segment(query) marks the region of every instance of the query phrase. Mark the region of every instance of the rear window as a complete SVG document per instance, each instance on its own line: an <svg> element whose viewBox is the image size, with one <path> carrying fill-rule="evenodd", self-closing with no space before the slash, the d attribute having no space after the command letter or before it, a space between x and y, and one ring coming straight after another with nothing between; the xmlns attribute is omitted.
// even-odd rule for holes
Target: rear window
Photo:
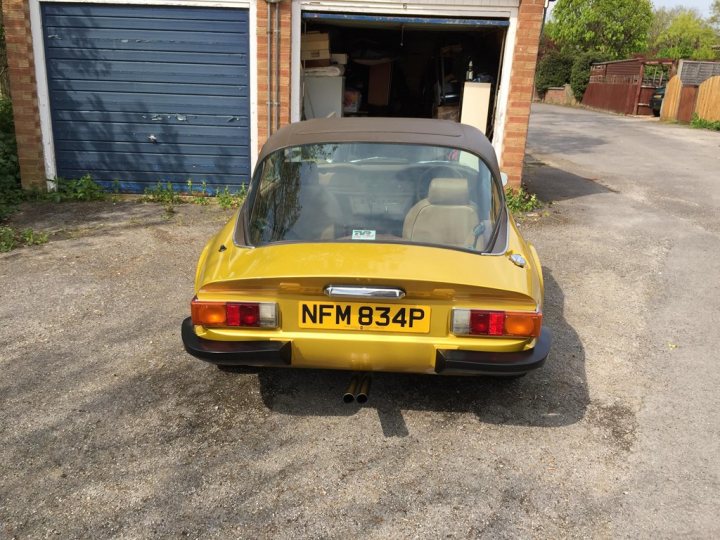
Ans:
<svg viewBox="0 0 720 540"><path fill-rule="evenodd" d="M489 169L478 156L458 149L432 146L378 143L340 143L296 146L276 151L264 160L254 180L253 198L248 220L249 243L257 246L286 241L311 242L336 241L417 243L482 251L486 250L501 211L502 197Z"/></svg>

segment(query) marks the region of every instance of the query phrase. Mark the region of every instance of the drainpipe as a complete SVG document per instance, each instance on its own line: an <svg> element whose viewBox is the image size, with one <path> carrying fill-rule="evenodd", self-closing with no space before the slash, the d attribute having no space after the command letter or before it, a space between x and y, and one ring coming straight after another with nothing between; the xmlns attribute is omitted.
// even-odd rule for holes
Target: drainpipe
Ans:
<svg viewBox="0 0 720 540"><path fill-rule="evenodd" d="M266 26L267 46L267 93L267 132L268 138L272 133L272 70L271 41L271 2L267 1L267 22Z"/></svg>
<svg viewBox="0 0 720 540"><path fill-rule="evenodd" d="M275 6L275 23L274 34L275 46L274 50L275 56L275 100L273 104L275 111L275 130L278 130L280 126L280 66L281 61L280 48L280 3L278 2Z"/></svg>
<svg viewBox="0 0 720 540"><path fill-rule="evenodd" d="M268 122L267 124L269 136L279 129L280 121L280 46L280 3L284 0L266 0L267 8L267 24L266 28L267 40L267 67L268 71L267 78L268 87L267 100ZM271 10L274 3L275 9ZM274 12L274 22L273 19L273 10Z"/></svg>

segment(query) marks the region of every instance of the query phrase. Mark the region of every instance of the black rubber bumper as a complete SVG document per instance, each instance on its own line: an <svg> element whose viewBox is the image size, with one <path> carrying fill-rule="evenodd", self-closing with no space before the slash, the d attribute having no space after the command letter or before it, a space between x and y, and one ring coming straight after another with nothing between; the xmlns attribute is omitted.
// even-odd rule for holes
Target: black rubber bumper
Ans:
<svg viewBox="0 0 720 540"><path fill-rule="evenodd" d="M446 375L520 375L541 367L549 355L552 339L550 330L544 327L534 349L518 352L484 352L461 350L437 350L435 369L436 373Z"/></svg>
<svg viewBox="0 0 720 540"><path fill-rule="evenodd" d="M183 321L181 332L184 345L187 352L195 357L208 362L220 365L237 366L253 366L286 367L291 364L291 342L269 341L223 341L207 340L199 337L195 334L191 319L187 318Z"/></svg>

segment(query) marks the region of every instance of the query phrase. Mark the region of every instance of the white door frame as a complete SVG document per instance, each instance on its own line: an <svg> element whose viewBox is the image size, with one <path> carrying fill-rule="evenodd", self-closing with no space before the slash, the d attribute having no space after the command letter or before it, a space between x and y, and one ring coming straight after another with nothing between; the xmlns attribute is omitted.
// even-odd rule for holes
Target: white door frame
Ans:
<svg viewBox="0 0 720 540"><path fill-rule="evenodd" d="M368 2L351 2L304 0L292 0L291 43L291 123L301 120L301 66L300 56L302 25L302 11L313 11L363 13L371 12L388 14L454 17L499 17L509 19L509 25L506 34L501 76L499 81L497 107L495 116L494 133L492 143L498 156L502 156L512 70L518 19L518 1L507 0L508 6L514 3L514 7L488 7L446 4L412 3L373 5L371 9Z"/></svg>
<svg viewBox="0 0 720 540"><path fill-rule="evenodd" d="M29 0L29 7L38 103L45 170L48 190L53 190L56 186L57 169L55 155L44 43L40 2L63 2L126 5L204 7L216 7L248 9L248 32L249 46L248 53L250 102L249 106L250 138L249 142L250 160L250 168L249 175L253 172L258 151L257 146L258 135L257 114L257 0L104 0Z"/></svg>

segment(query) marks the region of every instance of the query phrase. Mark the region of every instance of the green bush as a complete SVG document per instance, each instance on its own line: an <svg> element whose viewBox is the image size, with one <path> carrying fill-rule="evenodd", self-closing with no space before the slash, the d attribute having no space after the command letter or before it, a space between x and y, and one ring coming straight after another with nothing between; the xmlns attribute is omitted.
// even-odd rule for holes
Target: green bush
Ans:
<svg viewBox="0 0 720 540"><path fill-rule="evenodd" d="M579 102L581 102L590 79L590 68L593 63L603 61L601 54L596 52L587 52L577 56L573 63L571 71L570 83L575 99Z"/></svg>
<svg viewBox="0 0 720 540"><path fill-rule="evenodd" d="M695 128L707 129L715 131L720 131L720 121L711 121L701 118L695 113L693 116L691 123L691 126Z"/></svg>
<svg viewBox="0 0 720 540"><path fill-rule="evenodd" d="M68 180L60 178L56 178L56 190L51 192L47 193L46 198L54 202L75 201L88 201L103 200L105 197L105 192L102 187L93 180L89 174L77 179Z"/></svg>
<svg viewBox="0 0 720 540"><path fill-rule="evenodd" d="M16 142L15 137L11 102L6 99L0 99L0 222L5 220L12 213L16 210L17 206L22 199L22 192L20 186L20 181Z"/></svg>
<svg viewBox="0 0 720 540"><path fill-rule="evenodd" d="M531 194L528 192L522 186L518 189L514 189L511 187L507 187L505 193L506 203L508 208L512 214L519 214L533 211L541 207L541 202L535 194Z"/></svg>
<svg viewBox="0 0 720 540"><path fill-rule="evenodd" d="M569 82L573 65L573 57L559 51L549 51L538 63L535 79L535 85L538 93L542 98L550 87L562 86Z"/></svg>

